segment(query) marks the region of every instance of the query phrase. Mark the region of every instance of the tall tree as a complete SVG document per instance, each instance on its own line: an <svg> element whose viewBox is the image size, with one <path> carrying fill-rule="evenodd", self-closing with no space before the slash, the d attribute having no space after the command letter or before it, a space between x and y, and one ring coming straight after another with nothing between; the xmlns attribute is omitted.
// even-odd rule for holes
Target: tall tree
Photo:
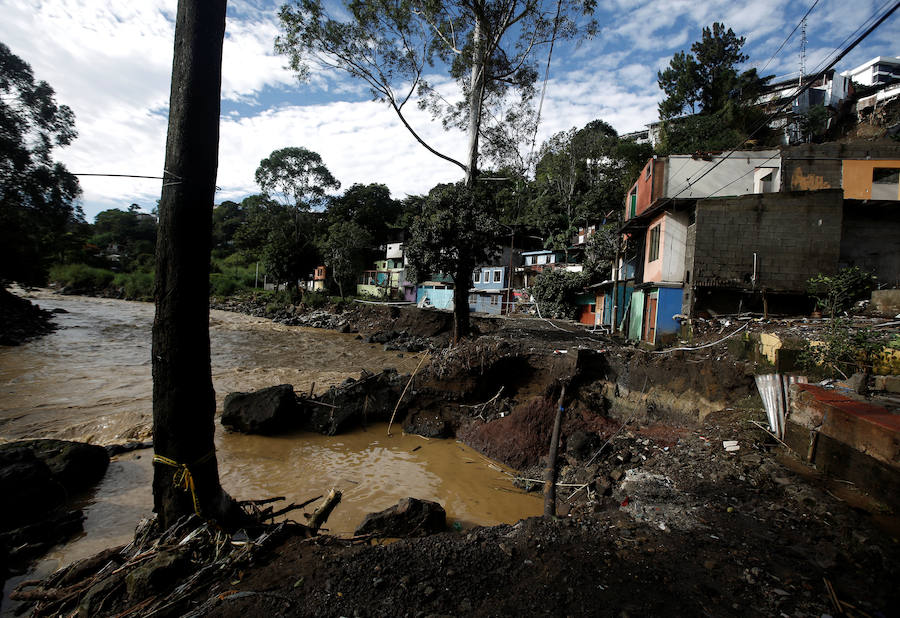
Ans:
<svg viewBox="0 0 900 618"><path fill-rule="evenodd" d="M323 251L325 262L329 269L333 279L338 286L340 297L345 298L345 287L351 286L353 281L364 265L367 252L373 242L373 237L368 231L353 221L342 221L331 224L328 234L323 244Z"/></svg>
<svg viewBox="0 0 900 618"><path fill-rule="evenodd" d="M268 272L276 281L287 283L289 289L296 290L298 280L306 276L318 259L315 230L318 226L318 217L309 211L321 207L325 202L327 191L340 188L340 183L330 172L319 154L302 147L290 147L277 150L261 161L254 175L265 200L253 224L265 229L265 240L262 246L262 253Z"/></svg>
<svg viewBox="0 0 900 618"><path fill-rule="evenodd" d="M326 167L319 154L302 147L288 147L274 151L266 158L261 161L255 173L255 180L267 198L279 200L283 204L299 210L307 210L321 205L328 190L340 189L340 184Z"/></svg>
<svg viewBox="0 0 900 618"><path fill-rule="evenodd" d="M527 117L537 75L537 53L554 40L574 37L579 30L578 15L592 12L596 0L457 0L443 3L426 0L344 0L341 19L330 16L322 0L296 0L283 6L279 14L284 32L276 41L276 50L289 56L291 68L302 78L309 74L312 65L338 68L365 82L376 99L388 103L415 139L432 153L464 170L466 185L473 185L479 168L480 140L489 140L500 152L507 121L518 123ZM445 128L455 127L467 132L466 158L459 160L437 150L409 123L404 108L416 93L420 96L419 104L442 118ZM440 66L457 82L458 101L448 101L423 77L430 68Z"/></svg>
<svg viewBox="0 0 900 618"><path fill-rule="evenodd" d="M35 81L31 67L0 42L0 284L13 280L29 283L43 283L50 261L60 257L65 250L67 231L85 221L77 200L81 192L78 181L62 164L53 160L53 149L70 144L75 138L74 114L67 106L57 104L54 91L45 81Z"/></svg>
<svg viewBox="0 0 900 618"><path fill-rule="evenodd" d="M226 0L178 1L165 170L172 181L164 183L159 210L160 218L156 257L156 308L152 337L154 463L153 493L155 510L164 529L182 516L196 512L224 523L238 514L238 506L220 487L214 441L215 398L211 376L209 326L209 269L212 213L217 168L222 52L226 10Z"/></svg>
<svg viewBox="0 0 900 618"><path fill-rule="evenodd" d="M702 38L691 45L692 55L683 51L676 53L665 70L658 72L658 84L667 96L659 105L660 118L664 121L661 150L665 152L687 152L732 148L757 127L762 115L752 104L770 77L761 78L753 68L739 73L739 65L750 58L742 50L745 40L723 24L717 22L702 30ZM686 112L693 115L684 118L677 118ZM697 104L701 108L694 116Z"/></svg>
<svg viewBox="0 0 900 618"><path fill-rule="evenodd" d="M389 187L383 184L372 183L367 185L354 184L341 195L333 198L328 205L327 214L330 225L343 222L352 222L367 231L371 236L372 245L379 246L388 243L390 231L398 226L402 208L400 202L391 198Z"/></svg>
<svg viewBox="0 0 900 618"><path fill-rule="evenodd" d="M406 246L406 255L410 262L413 277L418 281L425 280L430 273L442 273L452 277L454 284L454 341L470 335L468 294L469 286L474 266L493 256L500 231L491 195L480 185L471 190L463 184L442 184L432 189L425 201L421 214L413 222Z"/></svg>

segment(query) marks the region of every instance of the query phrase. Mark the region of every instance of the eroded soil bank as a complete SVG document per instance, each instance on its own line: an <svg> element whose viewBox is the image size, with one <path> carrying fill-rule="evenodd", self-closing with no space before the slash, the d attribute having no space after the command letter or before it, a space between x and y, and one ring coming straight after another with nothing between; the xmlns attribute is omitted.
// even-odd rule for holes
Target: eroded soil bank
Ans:
<svg viewBox="0 0 900 618"><path fill-rule="evenodd" d="M521 486L539 486L560 379L569 379L562 436L557 518L531 518L518 523L384 543L376 539L287 538L254 556L251 563L224 569L191 586L169 615L304 615L659 615L760 616L892 615L900 600L895 584L900 550L896 515L852 487L826 479L788 459L781 446L748 421L763 419L753 383L754 365L729 355L726 345L660 356L621 347L595 334L537 320L477 319L477 338L451 348L444 347L447 314L367 306L330 319L327 325L387 347L400 343L429 358L410 386L403 429L427 435L458 435L475 448L518 468ZM154 588L137 590L113 581L85 607L86 589L77 597L85 613L112 614L133 608L137 615L170 597L175 586L203 565L197 564ZM729 453L723 447L724 440L736 440L741 449ZM59 609L45 598L44 609Z"/></svg>

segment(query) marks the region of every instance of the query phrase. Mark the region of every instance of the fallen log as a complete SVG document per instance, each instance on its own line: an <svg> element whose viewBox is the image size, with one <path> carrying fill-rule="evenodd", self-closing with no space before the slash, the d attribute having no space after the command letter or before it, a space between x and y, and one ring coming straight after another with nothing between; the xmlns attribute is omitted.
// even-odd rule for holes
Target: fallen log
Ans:
<svg viewBox="0 0 900 618"><path fill-rule="evenodd" d="M319 506L317 506L313 513L309 518L307 526L314 535L327 520L333 510L341 500L342 491L332 488L329 493Z"/></svg>

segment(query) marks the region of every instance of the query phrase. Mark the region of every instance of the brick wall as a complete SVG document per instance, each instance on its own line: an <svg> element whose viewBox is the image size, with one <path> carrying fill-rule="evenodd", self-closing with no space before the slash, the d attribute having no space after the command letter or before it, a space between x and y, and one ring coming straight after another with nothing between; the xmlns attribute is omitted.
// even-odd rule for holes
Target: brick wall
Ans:
<svg viewBox="0 0 900 618"><path fill-rule="evenodd" d="M831 143L821 144L805 144L785 149L782 154L783 178L782 189L786 191L811 191L842 188L843 159L895 159L900 157L900 144L890 141L882 142Z"/></svg>
<svg viewBox="0 0 900 618"><path fill-rule="evenodd" d="M705 286L752 289L753 253L757 254L757 274L756 289L789 292L804 292L809 278L818 273L830 274L837 270L841 244L842 194L840 190L762 194L702 200L697 203L692 282L693 286Z"/></svg>

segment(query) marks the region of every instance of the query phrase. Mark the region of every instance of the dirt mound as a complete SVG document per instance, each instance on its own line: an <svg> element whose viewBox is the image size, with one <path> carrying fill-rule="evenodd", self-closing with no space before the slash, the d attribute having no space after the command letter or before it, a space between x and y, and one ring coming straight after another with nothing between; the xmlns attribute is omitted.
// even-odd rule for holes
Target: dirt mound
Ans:
<svg viewBox="0 0 900 618"><path fill-rule="evenodd" d="M538 464L540 458L549 451L549 438L555 416L555 406L548 400L541 398L535 398L514 409L510 415L487 423L477 422L461 430L459 436L465 443L487 456L517 469L525 468Z"/></svg>

